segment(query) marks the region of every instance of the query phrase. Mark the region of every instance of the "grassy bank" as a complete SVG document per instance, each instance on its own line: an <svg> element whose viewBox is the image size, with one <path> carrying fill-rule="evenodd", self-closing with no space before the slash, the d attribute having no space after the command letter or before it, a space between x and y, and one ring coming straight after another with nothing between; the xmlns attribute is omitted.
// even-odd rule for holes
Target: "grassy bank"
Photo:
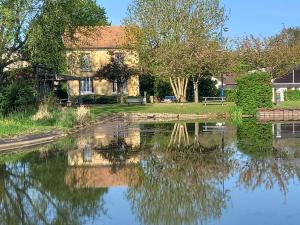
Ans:
<svg viewBox="0 0 300 225"><path fill-rule="evenodd" d="M109 114L114 113L163 113L186 114L192 114L211 113L215 113L219 114L224 113L228 113L234 107L235 103L228 103L224 106L218 105L210 105L206 106L200 103L198 104L193 103L177 104L168 104L156 103L158 104L136 105L99 105L91 107L91 112L96 116Z"/></svg>
<svg viewBox="0 0 300 225"><path fill-rule="evenodd" d="M29 112L17 113L4 117L0 118L0 138L10 138L29 134L33 134L44 133L49 131L58 130L65 132L72 128L76 126L83 126L92 122L94 118L89 109L85 107L71 108L65 108L57 106L53 107L54 106L48 107L42 106L36 111Z"/></svg>
<svg viewBox="0 0 300 225"><path fill-rule="evenodd" d="M33 134L45 132L49 131L54 128L51 126L44 125L38 122L34 121L31 120L31 118L30 114L19 114L17 115L16 115L0 119L0 138L7 138L25 134Z"/></svg>
<svg viewBox="0 0 300 225"><path fill-rule="evenodd" d="M284 101L286 102L282 102L275 106L275 108L288 109L295 109L295 108L299 109L300 107L300 101Z"/></svg>
<svg viewBox="0 0 300 225"><path fill-rule="evenodd" d="M79 108L56 108L47 110L43 109L39 112L18 114L4 118L0 118L0 138L10 138L23 135L41 133L53 130L58 130L65 131L77 125L83 125L91 121L98 116L103 116L114 113L163 113L186 114L216 113L218 114L227 113L234 107L234 103L228 103L224 106L218 105L211 105L205 106L202 104L187 103L183 104L158 104L136 105L121 105L117 104L109 105L99 105L91 106L89 115L87 116L87 112L82 113ZM34 115L38 115L39 119L33 119Z"/></svg>

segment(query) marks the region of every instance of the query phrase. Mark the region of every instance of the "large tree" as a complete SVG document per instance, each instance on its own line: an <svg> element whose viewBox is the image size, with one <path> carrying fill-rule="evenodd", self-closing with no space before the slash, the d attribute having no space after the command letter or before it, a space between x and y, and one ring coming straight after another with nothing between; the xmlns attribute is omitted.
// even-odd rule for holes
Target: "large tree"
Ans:
<svg viewBox="0 0 300 225"><path fill-rule="evenodd" d="M65 48L62 37L67 36L73 38L76 29L82 26L91 26L108 24L104 9L97 5L95 0L63 0L59 1L41 0L2 0L0 6L0 72L0 83L4 81L6 77L6 68L9 68L21 61L28 61L34 64L40 64L58 71L64 70L66 63Z"/></svg>
<svg viewBox="0 0 300 225"><path fill-rule="evenodd" d="M295 28L285 28L278 34L274 36L270 37L262 38L251 35L246 37L239 41L237 46L238 66L238 72L247 72L253 70L257 70L262 69L266 70L271 73L273 77L276 77L282 75L295 66L295 65L300 63L300 33L299 29Z"/></svg>
<svg viewBox="0 0 300 225"><path fill-rule="evenodd" d="M202 72L202 62L197 61L197 56L206 44L217 37L220 26L225 22L224 8L220 4L218 0L170 0L166 1L156 0L135 0L129 8L128 16L125 20L128 30L128 36L134 40L132 46L135 51L139 54L140 63L142 67L148 69L155 75L163 78L166 80L170 80L174 93L179 101L186 101L186 96L187 83L191 73L198 74Z"/></svg>

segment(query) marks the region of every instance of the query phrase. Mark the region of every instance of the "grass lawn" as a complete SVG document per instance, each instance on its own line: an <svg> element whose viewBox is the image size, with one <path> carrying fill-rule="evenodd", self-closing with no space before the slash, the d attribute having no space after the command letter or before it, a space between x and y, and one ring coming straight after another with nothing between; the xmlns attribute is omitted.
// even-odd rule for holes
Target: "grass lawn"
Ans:
<svg viewBox="0 0 300 225"><path fill-rule="evenodd" d="M201 103L197 104L193 103L186 103L182 104L178 103L169 103L171 104L163 103L155 103L157 104L137 105L117 105L119 104L111 105L96 105L91 108L92 113L97 116L102 115L113 113L130 113L134 112L139 113L163 113L186 114L190 114L213 113L225 113L230 111L235 104L233 103L228 103L224 106L218 105L209 105L205 106L205 105Z"/></svg>
<svg viewBox="0 0 300 225"><path fill-rule="evenodd" d="M91 106L91 112L93 117L115 113L129 113L133 112L142 113L163 113L186 114L214 113L218 113L217 114L229 112L234 105L234 103L228 103L224 106L218 105L211 105L205 106L201 103L197 104L193 103L177 104L174 103L170 104L156 103L158 104L136 105L122 105L118 104L108 105L99 105ZM30 134L34 134L47 132L56 129L60 130L65 131L72 127L74 122L74 115L69 113L60 114L54 115L55 121L49 122L40 122L31 120L32 115L24 113L26 114L20 114L6 118L0 118L0 138L10 138L23 135Z"/></svg>
<svg viewBox="0 0 300 225"><path fill-rule="evenodd" d="M282 102L275 106L275 108L282 108L289 109L293 109L295 108L300 109L300 101L284 101L286 102Z"/></svg>
<svg viewBox="0 0 300 225"><path fill-rule="evenodd" d="M26 134L34 134L46 132L51 130L52 129L53 131L53 127L49 126L42 125L37 122L32 121L29 117L13 117L11 118L4 118L0 119L0 138L8 138Z"/></svg>

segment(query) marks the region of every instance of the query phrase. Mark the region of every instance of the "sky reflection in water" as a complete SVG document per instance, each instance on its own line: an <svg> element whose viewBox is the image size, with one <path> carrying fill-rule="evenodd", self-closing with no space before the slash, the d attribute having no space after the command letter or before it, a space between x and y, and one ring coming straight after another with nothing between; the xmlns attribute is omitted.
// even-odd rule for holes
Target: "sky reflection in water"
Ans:
<svg viewBox="0 0 300 225"><path fill-rule="evenodd" d="M218 123L183 123L131 124L118 121L85 131L75 137L70 137L53 144L15 155L2 155L0 159L0 224L208 224L293 224L300 224L300 206L298 202L300 191L299 187L300 169L300 127L299 123L281 124L258 124L254 121L248 120L238 127Z"/></svg>

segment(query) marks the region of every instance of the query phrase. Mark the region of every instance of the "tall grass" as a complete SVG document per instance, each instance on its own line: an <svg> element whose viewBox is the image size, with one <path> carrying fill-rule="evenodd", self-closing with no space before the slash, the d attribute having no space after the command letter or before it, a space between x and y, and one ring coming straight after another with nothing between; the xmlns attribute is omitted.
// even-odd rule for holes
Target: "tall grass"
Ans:
<svg viewBox="0 0 300 225"><path fill-rule="evenodd" d="M66 108L59 106L52 102L46 102L41 104L38 110L36 111L21 112L9 115L5 117L0 117L0 138L6 138L13 137L17 136L21 134L32 134L36 133L45 132L56 129L65 130L73 127L77 125L83 126L91 122L92 119L89 108L84 107L74 108Z"/></svg>

